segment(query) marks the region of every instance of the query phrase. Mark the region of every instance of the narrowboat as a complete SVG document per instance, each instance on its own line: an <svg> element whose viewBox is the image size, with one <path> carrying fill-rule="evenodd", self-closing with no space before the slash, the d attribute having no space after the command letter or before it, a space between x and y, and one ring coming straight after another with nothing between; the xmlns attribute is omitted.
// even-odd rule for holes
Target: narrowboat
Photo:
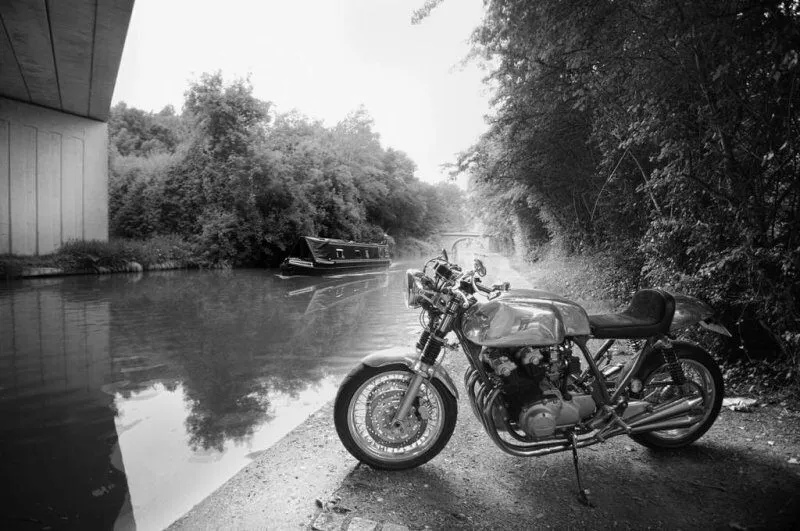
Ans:
<svg viewBox="0 0 800 531"><path fill-rule="evenodd" d="M315 275L334 274L383 269L389 268L390 262L388 246L384 244L362 243L333 239L302 236L292 249L289 256L283 261L280 267L282 273L286 275Z"/></svg>

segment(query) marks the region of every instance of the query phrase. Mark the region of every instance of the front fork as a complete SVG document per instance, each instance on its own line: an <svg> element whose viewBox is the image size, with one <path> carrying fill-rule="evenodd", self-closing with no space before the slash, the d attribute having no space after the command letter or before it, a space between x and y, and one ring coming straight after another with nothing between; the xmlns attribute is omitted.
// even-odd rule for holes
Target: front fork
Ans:
<svg viewBox="0 0 800 531"><path fill-rule="evenodd" d="M408 387L392 420L396 424L407 417L419 393L423 381L431 379L435 373L439 363L441 363L440 354L445 342L444 338L451 328L455 313L459 303L454 299L448 306L444 315L437 326L423 332L417 346L420 351L420 357L413 367L414 375Z"/></svg>

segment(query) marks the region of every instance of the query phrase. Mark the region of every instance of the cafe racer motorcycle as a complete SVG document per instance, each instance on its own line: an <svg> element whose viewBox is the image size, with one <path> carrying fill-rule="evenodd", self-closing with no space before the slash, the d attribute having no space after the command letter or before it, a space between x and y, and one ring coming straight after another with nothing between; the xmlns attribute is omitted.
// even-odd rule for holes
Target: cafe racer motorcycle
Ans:
<svg viewBox="0 0 800 531"><path fill-rule="evenodd" d="M717 419L723 396L723 381L719 367L707 351L693 343L674 339L674 333L695 324L728 336L727 329L713 321L712 310L700 300L655 289L636 291L628 307L620 313L590 315L579 305L558 295L538 290L510 289L509 284L484 286L480 279L487 274L484 264L476 258L473 270L464 271L443 253L427 262L422 270L407 270L405 293L408 308L421 308L422 329L414 354L393 350L377 352L362 359L340 385L334 404L335 427L345 448L360 461L376 468L395 470L417 467L439 454L452 435L457 419L457 388L441 364L447 350L445 336L453 332L469 363L463 381L473 410L489 437L500 449L514 456L533 457L572 449L580 501L589 503L579 474L577 449L623 434L650 448L683 448L701 437ZM638 352L619 363L610 348L620 339L640 344ZM588 350L589 339L605 340L594 354Z"/></svg>

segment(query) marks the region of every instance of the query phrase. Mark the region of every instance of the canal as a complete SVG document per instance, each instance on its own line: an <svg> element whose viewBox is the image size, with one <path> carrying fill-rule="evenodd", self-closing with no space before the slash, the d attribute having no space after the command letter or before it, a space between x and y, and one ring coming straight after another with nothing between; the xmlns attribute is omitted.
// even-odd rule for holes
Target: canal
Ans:
<svg viewBox="0 0 800 531"><path fill-rule="evenodd" d="M394 345L413 345L418 328L417 312L405 309L402 293L406 263L385 272L332 278L280 277L275 270L172 271L92 277L82 276L16 281L0 285L0 466L5 485L0 521L6 529L110 528L151 530L165 528L333 397L339 381L358 359L372 351Z"/></svg>

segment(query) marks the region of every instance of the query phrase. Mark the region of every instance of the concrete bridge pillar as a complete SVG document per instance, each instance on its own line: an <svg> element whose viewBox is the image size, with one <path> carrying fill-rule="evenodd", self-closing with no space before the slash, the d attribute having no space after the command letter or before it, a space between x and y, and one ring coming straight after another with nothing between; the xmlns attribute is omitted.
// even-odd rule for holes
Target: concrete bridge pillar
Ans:
<svg viewBox="0 0 800 531"><path fill-rule="evenodd" d="M2 0L0 4L0 254L34 255L50 253L69 239L108 239L107 158L107 119L134 0L57 0Z"/></svg>
<svg viewBox="0 0 800 531"><path fill-rule="evenodd" d="M35 255L53 253L61 244L71 239L93 239L106 240L108 236L108 199L107 124L7 99L0 97L0 254Z"/></svg>

